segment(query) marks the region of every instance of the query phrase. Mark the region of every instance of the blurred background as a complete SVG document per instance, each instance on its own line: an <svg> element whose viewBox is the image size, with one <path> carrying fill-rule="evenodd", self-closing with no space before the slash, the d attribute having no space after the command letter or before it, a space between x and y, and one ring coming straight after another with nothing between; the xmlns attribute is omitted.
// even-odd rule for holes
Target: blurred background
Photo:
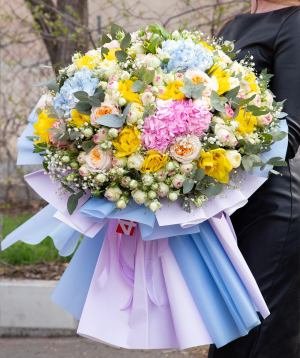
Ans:
<svg viewBox="0 0 300 358"><path fill-rule="evenodd" d="M39 166L16 166L17 150L16 145L17 139L26 126L27 118L40 96L40 88L32 86L36 84L53 78L53 69L45 67L63 61L62 66L66 66L70 61L71 56L75 51L85 52L99 45L102 34L106 33L112 23L117 23L128 31L133 31L155 21L172 31L180 27L190 29L197 28L211 36L217 35L223 23L238 13L249 10L249 1L211 0L45 0L0 0L0 29L1 33L0 44L0 203L0 242L9 233L26 221L46 204L30 188L23 179L24 174L38 170ZM0 254L0 279L22 279L55 281L59 279L71 258L60 258L49 237L42 244L32 247L20 242ZM206 356L206 350L201 349L192 353L202 357ZM0 313L0 337L1 335L1 311ZM2 338L8 334L6 333L2 330ZM19 357L13 354L8 357Z"/></svg>

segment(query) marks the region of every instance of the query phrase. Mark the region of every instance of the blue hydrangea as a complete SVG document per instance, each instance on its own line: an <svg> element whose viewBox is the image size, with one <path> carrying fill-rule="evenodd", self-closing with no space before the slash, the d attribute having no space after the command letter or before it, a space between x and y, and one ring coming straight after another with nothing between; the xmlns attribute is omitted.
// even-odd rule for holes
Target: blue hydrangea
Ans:
<svg viewBox="0 0 300 358"><path fill-rule="evenodd" d="M59 94L58 92L53 102L56 112L60 117L65 116L70 116L73 109L78 101L73 94L78 91L83 91L87 92L90 96L93 95L98 85L99 80L96 78L92 78L92 73L87 67L83 67L81 71L75 72L74 76L67 79L64 84L61 88Z"/></svg>
<svg viewBox="0 0 300 358"><path fill-rule="evenodd" d="M212 56L212 52L208 51L202 44L196 44L190 39L181 39L177 41L172 40L168 40L163 42L161 52L166 52L170 55L170 59L168 64L164 65L164 69L168 72L175 71L185 71L190 68L193 69L198 69L204 71L208 69L213 65Z"/></svg>

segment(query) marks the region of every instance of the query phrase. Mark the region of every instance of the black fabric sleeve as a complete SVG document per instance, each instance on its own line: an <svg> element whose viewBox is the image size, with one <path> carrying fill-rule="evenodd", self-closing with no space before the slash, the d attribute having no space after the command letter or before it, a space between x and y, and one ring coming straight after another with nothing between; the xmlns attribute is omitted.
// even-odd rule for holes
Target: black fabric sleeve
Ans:
<svg viewBox="0 0 300 358"><path fill-rule="evenodd" d="M286 100L283 111L288 113L287 120L289 128L289 145L286 159L292 159L297 152L300 142L300 9L296 9L285 21L281 27L274 44L274 76L272 80L270 88L276 96L276 101Z"/></svg>

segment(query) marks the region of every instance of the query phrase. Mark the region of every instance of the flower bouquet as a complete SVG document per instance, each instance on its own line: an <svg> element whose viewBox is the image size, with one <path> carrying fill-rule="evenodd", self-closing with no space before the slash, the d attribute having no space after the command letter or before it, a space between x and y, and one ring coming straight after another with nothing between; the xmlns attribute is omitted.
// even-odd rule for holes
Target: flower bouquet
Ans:
<svg viewBox="0 0 300 358"><path fill-rule="evenodd" d="M279 174L272 166L283 166L287 142L287 127L284 120L283 103L276 103L268 87L271 75L264 71L260 74L255 73L251 56L239 61L234 61L233 44L216 38L205 38L201 32L181 30L170 33L157 23L130 34L118 25L112 25L111 32L102 38L102 46L85 54L75 53L70 66L59 70L58 78L38 85L48 87L29 118L29 125L18 141L19 152L18 164L43 164L44 170L26 176L27 183L50 204L4 240L3 249L20 239L35 245L50 235L62 256L74 252L81 234L85 236L52 296L53 300L80 320L78 334L124 348L185 348L214 342L219 347L243 335L260 323L256 310L266 317L269 312L254 279L237 246L235 235L229 216L237 209L247 203L247 199L266 181L269 173Z"/></svg>

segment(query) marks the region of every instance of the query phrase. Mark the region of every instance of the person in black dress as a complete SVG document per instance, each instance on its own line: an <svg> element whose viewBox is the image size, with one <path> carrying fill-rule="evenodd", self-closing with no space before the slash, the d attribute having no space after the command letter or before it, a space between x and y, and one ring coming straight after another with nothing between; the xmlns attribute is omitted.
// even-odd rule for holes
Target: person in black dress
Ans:
<svg viewBox="0 0 300 358"><path fill-rule="evenodd" d="M286 158L288 166L274 168L283 175L271 175L268 181L250 197L248 204L234 213L231 218L238 240L238 245L258 284L271 313L260 325L250 331L249 335L238 339L219 349L211 345L208 358L300 358L299 315L300 302L299 273L300 260L299 251L300 229L300 150L298 150L300 142L300 6L288 6L292 3L300 5L300 1L274 1L266 11L238 15L222 29L219 36L227 40L235 40L235 50L242 49L235 59L241 60L249 53L254 56L255 68L259 72L266 68L274 75L271 81L270 88L276 97L276 101L286 100L283 110L288 113L287 120L289 128L289 144ZM252 0L252 5L264 6L268 2L258 0L257 4Z"/></svg>

